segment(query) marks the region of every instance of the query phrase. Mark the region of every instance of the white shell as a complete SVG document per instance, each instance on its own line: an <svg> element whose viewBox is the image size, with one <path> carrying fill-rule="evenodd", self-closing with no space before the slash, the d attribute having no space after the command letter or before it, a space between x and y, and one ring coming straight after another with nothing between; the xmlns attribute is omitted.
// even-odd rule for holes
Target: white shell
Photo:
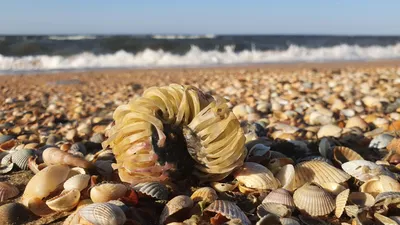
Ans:
<svg viewBox="0 0 400 225"><path fill-rule="evenodd" d="M373 162L365 160L355 160L344 163L341 167L344 171L359 180L364 182L374 178L376 178L381 174L383 173L382 167Z"/></svg>
<svg viewBox="0 0 400 225"><path fill-rule="evenodd" d="M262 190L275 189L279 187L279 181L277 181L271 171L265 167L259 164L251 162L245 162L243 166L234 174L235 178L242 184L248 188L250 188L258 190Z"/></svg>
<svg viewBox="0 0 400 225"><path fill-rule="evenodd" d="M23 170L27 170L29 169L28 165L28 161L30 157L34 156L34 151L29 149L20 149L11 155L11 160L13 164L14 162L17 166L18 167Z"/></svg>
<svg viewBox="0 0 400 225"><path fill-rule="evenodd" d="M64 186L63 184L64 190L69 190L76 189L80 191L81 191L87 187L90 179L90 175L84 174L79 174L72 177L65 181Z"/></svg>
<svg viewBox="0 0 400 225"><path fill-rule="evenodd" d="M178 195L169 201L165 206L162 212L161 213L159 220L159 224L163 224L167 221L170 216L182 210L186 210L190 209L193 205L193 202L191 198L187 196L183 195Z"/></svg>
<svg viewBox="0 0 400 225"><path fill-rule="evenodd" d="M276 175L276 180L277 178L280 182L283 188L289 191L293 191L295 180L295 170L293 165L289 164L284 166L283 166Z"/></svg>

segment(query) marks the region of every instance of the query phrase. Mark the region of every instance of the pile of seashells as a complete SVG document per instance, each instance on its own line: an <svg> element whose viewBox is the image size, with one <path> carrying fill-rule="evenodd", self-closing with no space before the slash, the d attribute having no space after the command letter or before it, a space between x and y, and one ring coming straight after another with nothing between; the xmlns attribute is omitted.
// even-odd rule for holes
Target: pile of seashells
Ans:
<svg viewBox="0 0 400 225"><path fill-rule="evenodd" d="M282 96L268 103L236 104L208 94L192 86L172 84L167 86L151 87L125 105L121 104L113 113L113 121L99 117L92 117L84 123L61 127L56 134L32 132L37 121L43 126L56 127L58 121L65 119L61 114L40 115L33 113L14 114L17 126L4 123L0 137L1 162L0 173L4 175L17 170L31 170L34 174L21 194L20 188L7 181L0 182L0 202L9 202L0 206L1 224L25 224L33 219L42 218L37 224L48 224L59 221L66 225L84 224L101 225L146 224L210 224L214 225L231 224L281 224L285 225L308 224L400 224L400 139L397 135L400 125L393 111L382 116L373 115L363 116L356 115L357 108L346 108L347 103L336 97L325 101L331 102L331 111L322 104L308 105L297 104L295 94L284 85L275 87L277 92L286 91L288 96ZM366 96L360 102L365 111L382 108L382 100ZM261 119L262 112L271 111L270 117ZM290 104L290 109L280 113L282 108ZM10 202L20 195L19 203ZM300 92L307 92L309 88L304 87Z"/></svg>

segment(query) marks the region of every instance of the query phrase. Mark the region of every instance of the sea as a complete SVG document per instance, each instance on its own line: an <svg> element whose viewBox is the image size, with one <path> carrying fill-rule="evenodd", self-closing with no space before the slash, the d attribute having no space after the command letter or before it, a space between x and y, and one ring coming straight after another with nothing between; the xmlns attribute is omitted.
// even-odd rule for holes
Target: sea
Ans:
<svg viewBox="0 0 400 225"><path fill-rule="evenodd" d="M388 59L400 59L400 36L335 36L313 35L208 35L40 35L18 36L0 36L0 74L6 74L46 72L124 68L184 67L194 67L265 63L318 62L345 61L358 61Z"/></svg>

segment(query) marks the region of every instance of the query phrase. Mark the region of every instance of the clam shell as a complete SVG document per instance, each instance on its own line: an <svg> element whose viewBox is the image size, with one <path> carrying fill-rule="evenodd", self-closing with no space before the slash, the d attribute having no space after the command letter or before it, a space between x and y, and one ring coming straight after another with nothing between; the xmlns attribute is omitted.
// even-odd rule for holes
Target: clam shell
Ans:
<svg viewBox="0 0 400 225"><path fill-rule="evenodd" d="M349 161L358 160L363 160L363 157L362 157L356 152L349 148L341 146L338 146L333 148L333 153L334 159L337 163L342 164Z"/></svg>
<svg viewBox="0 0 400 225"><path fill-rule="evenodd" d="M341 192L341 193L337 195L335 202L336 202L335 215L338 218L340 218L342 215L348 199L350 193L350 189L347 189Z"/></svg>
<svg viewBox="0 0 400 225"><path fill-rule="evenodd" d="M11 158L12 162L13 163L18 167L23 170L27 170L29 169L28 164L29 158L34 156L34 151L29 149L21 149L12 154Z"/></svg>
<svg viewBox="0 0 400 225"><path fill-rule="evenodd" d="M167 200L168 198L168 191L167 187L163 184L158 182L148 182L144 183L140 183L134 186L133 189L138 192L152 197L156 199L163 200Z"/></svg>
<svg viewBox="0 0 400 225"><path fill-rule="evenodd" d="M297 219L289 218L280 218L280 221L282 225L300 225L299 221L295 220Z"/></svg>
<svg viewBox="0 0 400 225"><path fill-rule="evenodd" d="M64 225L74 225L79 224L80 217L79 216L78 212L76 211L74 212L66 218L63 224Z"/></svg>
<svg viewBox="0 0 400 225"><path fill-rule="evenodd" d="M93 224L100 225L122 225L126 222L126 218L125 214L120 207L110 203L95 203L86 206L80 209L78 213L80 217L89 222Z"/></svg>
<svg viewBox="0 0 400 225"><path fill-rule="evenodd" d="M377 179L373 179L366 182L360 187L360 191L368 193L375 197L376 196L380 193L385 192L399 192L400 190L400 183L396 180L388 176L384 175L380 175Z"/></svg>
<svg viewBox="0 0 400 225"><path fill-rule="evenodd" d="M0 224L8 225L9 224L24 224L34 218L33 214L25 207L22 204L18 203L9 203L1 206L0 207Z"/></svg>
<svg viewBox="0 0 400 225"><path fill-rule="evenodd" d="M73 190L64 190L61 194L50 199L46 201L47 206L51 209L58 212L68 211L76 207L79 202L80 198L80 191L76 189L71 189Z"/></svg>
<svg viewBox="0 0 400 225"><path fill-rule="evenodd" d="M295 191L293 196L296 207L303 211L311 216L323 216L328 214L332 212L335 208L335 201L329 192L325 191L323 188L316 185L310 184L306 184L301 187Z"/></svg>
<svg viewBox="0 0 400 225"><path fill-rule="evenodd" d="M301 186L307 182L314 182L321 185L325 183L333 182L336 183L342 183L350 179L350 176L346 173L332 166L327 163L319 161L307 161L309 162L304 162L296 165L295 170L295 187L297 188Z"/></svg>
<svg viewBox="0 0 400 225"><path fill-rule="evenodd" d="M275 189L279 187L279 181L277 181L271 171L265 167L259 164L251 162L245 162L243 166L236 172L234 176L238 181L240 183L244 185L245 187L257 190L262 190Z"/></svg>
<svg viewBox="0 0 400 225"><path fill-rule="evenodd" d="M317 134L318 138L327 137L340 137L342 132L342 128L341 128L337 126L332 124L328 124L321 127Z"/></svg>
<svg viewBox="0 0 400 225"><path fill-rule="evenodd" d="M225 192L234 190L238 185L238 183L237 182L233 183L227 183L215 182L211 182L210 185L218 192Z"/></svg>
<svg viewBox="0 0 400 225"><path fill-rule="evenodd" d="M289 164L287 165L286 165L281 168L276 175L276 179L278 179L283 189L285 189L289 191L293 191L295 180L295 170L293 165Z"/></svg>
<svg viewBox="0 0 400 225"><path fill-rule="evenodd" d="M277 216L282 217L290 216L292 211L291 210L290 208L284 205L276 203L261 203L257 208L257 214L259 218L261 218L271 213Z"/></svg>
<svg viewBox="0 0 400 225"><path fill-rule="evenodd" d="M396 204L400 203L400 192L382 192L377 195L375 199L375 206L379 206L383 205L387 206L390 204Z"/></svg>
<svg viewBox="0 0 400 225"><path fill-rule="evenodd" d="M331 193L336 196L343 191L346 190L346 187L340 184L339 184L332 182L328 182L330 183L325 183L321 185L320 186L324 188L327 191Z"/></svg>
<svg viewBox="0 0 400 225"><path fill-rule="evenodd" d="M221 200L216 200L205 209L205 211L222 214L222 215L231 220L234 219L240 219L243 225L251 225L250 221L240 208L234 203L229 201Z"/></svg>
<svg viewBox="0 0 400 225"><path fill-rule="evenodd" d="M219 198L216 192L213 188L207 187L203 187L198 189L191 195L191 199L195 202L203 201L206 202L211 203Z"/></svg>
<svg viewBox="0 0 400 225"><path fill-rule="evenodd" d="M398 223L390 218L382 215L378 213L374 213L375 220L379 221L381 224L388 225L398 225Z"/></svg>
<svg viewBox="0 0 400 225"><path fill-rule="evenodd" d="M275 203L284 205L290 207L295 207L295 205L292 197L290 193L285 189L281 188L272 191L263 199L262 203Z"/></svg>
<svg viewBox="0 0 400 225"><path fill-rule="evenodd" d="M348 198L349 202L350 202L360 207L361 208L366 207L370 207L374 205L375 201L374 197L371 195L367 193L361 192L351 192Z"/></svg>
<svg viewBox="0 0 400 225"><path fill-rule="evenodd" d="M369 148L374 148L381 149L386 148L386 147L391 141L395 137L389 134L384 133L377 136L372 139L369 145Z"/></svg>
<svg viewBox="0 0 400 225"><path fill-rule="evenodd" d="M342 164L341 166L344 171L353 177L354 177L359 180L364 182L377 177L379 175L383 173L382 168L382 167L370 161L364 160L354 160Z"/></svg>
<svg viewBox="0 0 400 225"><path fill-rule="evenodd" d="M111 200L116 200L124 196L128 190L128 188L123 184L105 183L94 186L90 191L90 196L91 200L95 203L98 203L107 202Z"/></svg>
<svg viewBox="0 0 400 225"><path fill-rule="evenodd" d="M69 190L76 189L80 191L81 191L87 187L89 183L90 177L90 175L84 174L80 174L73 176L67 180L66 180L64 184L63 183L64 190Z"/></svg>
<svg viewBox="0 0 400 225"><path fill-rule="evenodd" d="M13 185L7 182L0 182L0 202L1 202L5 201L16 196L19 194L19 190Z"/></svg>
<svg viewBox="0 0 400 225"><path fill-rule="evenodd" d="M159 224L163 224L168 223L169 218L182 210L191 210L189 209L193 207L193 202L191 198L187 196L183 195L179 195L170 200L165 206L160 216L159 220Z"/></svg>

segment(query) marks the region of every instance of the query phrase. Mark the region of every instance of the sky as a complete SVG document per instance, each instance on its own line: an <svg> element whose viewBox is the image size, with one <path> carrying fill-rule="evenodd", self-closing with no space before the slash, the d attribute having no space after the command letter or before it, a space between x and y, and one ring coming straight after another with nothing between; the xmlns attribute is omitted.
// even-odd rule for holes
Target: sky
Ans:
<svg viewBox="0 0 400 225"><path fill-rule="evenodd" d="M273 0L201 0L197 1L183 0L144 0L140 1L132 0L6 0L0 0L0 34L316 34L379 35L400 35L400 0Z"/></svg>

